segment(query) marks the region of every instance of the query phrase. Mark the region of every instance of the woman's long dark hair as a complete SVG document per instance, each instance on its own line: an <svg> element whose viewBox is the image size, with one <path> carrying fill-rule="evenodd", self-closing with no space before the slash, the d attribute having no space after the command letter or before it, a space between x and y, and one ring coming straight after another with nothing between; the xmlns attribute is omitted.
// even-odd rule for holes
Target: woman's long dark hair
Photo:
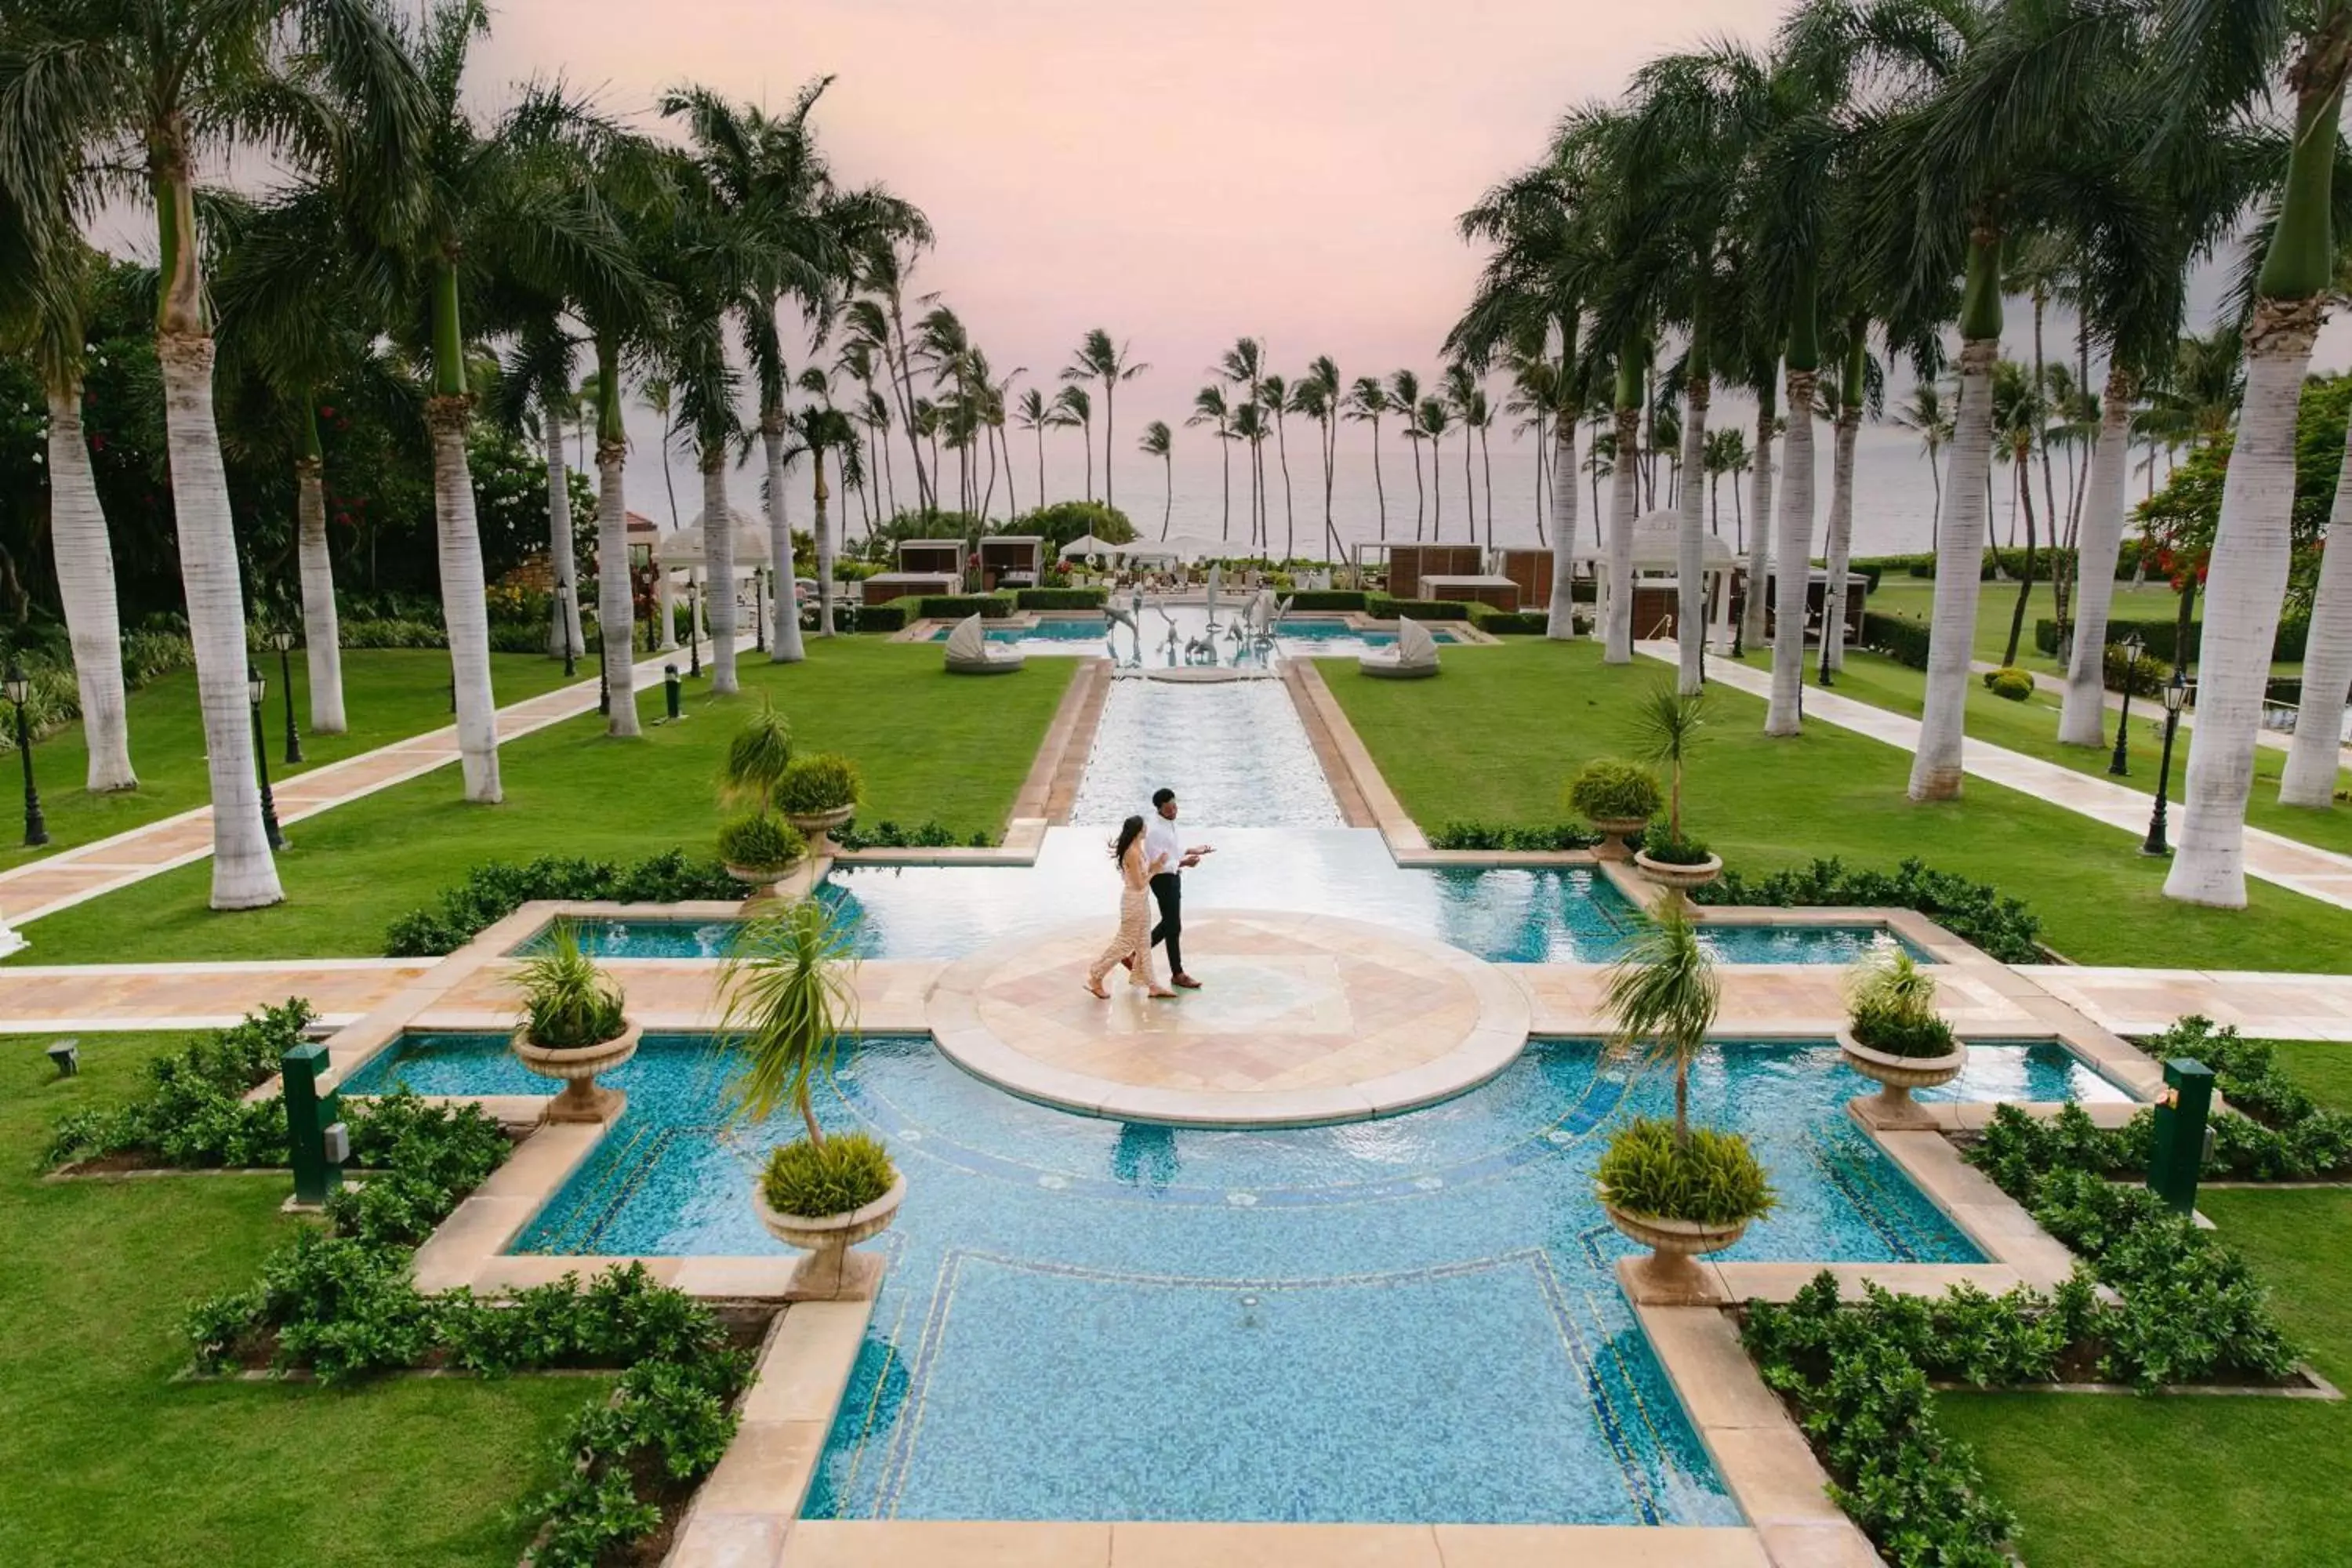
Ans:
<svg viewBox="0 0 2352 1568"><path fill-rule="evenodd" d="M1145 833L1145 819L1139 813L1127 818L1111 847L1111 855L1115 862L1122 862L1127 849Z"/></svg>

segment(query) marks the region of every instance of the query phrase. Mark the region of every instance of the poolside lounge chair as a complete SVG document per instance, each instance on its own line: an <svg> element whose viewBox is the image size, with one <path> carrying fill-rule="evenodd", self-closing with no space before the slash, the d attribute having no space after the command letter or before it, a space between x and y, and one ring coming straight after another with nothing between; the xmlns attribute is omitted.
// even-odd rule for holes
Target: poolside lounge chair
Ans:
<svg viewBox="0 0 2352 1568"><path fill-rule="evenodd" d="M1384 679L1416 679L1433 677L1439 673L1438 649L1433 637L1420 622L1408 616L1399 618L1396 642L1391 647L1369 651L1359 657L1360 670L1367 676Z"/></svg>
<svg viewBox="0 0 2352 1568"><path fill-rule="evenodd" d="M1000 674L1020 669L1026 657L1016 649L995 647L987 642L981 615L975 613L955 626L945 644L945 666L949 673L977 674Z"/></svg>

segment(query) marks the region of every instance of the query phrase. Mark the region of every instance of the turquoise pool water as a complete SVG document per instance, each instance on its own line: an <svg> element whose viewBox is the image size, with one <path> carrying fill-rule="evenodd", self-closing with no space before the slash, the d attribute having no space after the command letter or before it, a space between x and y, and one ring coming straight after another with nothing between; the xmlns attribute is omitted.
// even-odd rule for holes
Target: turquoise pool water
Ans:
<svg viewBox="0 0 2352 1568"><path fill-rule="evenodd" d="M1668 1079L1626 1077L1588 1042L1538 1041L1495 1081L1437 1108L1344 1128L1252 1131L1171 1129L1074 1117L1004 1097L959 1071L921 1038L877 1038L848 1051L819 1109L828 1128L867 1127L887 1139L910 1184L899 1223L876 1244L890 1261L876 1317L806 1509L813 1517L1311 1520L1715 1523L1738 1518L1614 1284L1612 1261L1627 1250L1591 1196L1591 1170L1612 1117L1671 1103ZM729 1067L700 1037L656 1037L609 1080L629 1091L629 1108L590 1160L522 1235L518 1250L562 1255L775 1253L746 1200L756 1161L793 1125L730 1126L724 1116ZM1971 1261L1979 1255L1852 1125L1842 1101L1866 1088L1823 1044L1735 1045L1710 1052L1694 1077L1693 1114L1749 1133L1780 1188L1782 1205L1727 1255L1735 1258ZM352 1079L354 1092L406 1082L427 1093L546 1091L492 1035L410 1037ZM2020 1046L1994 1076L2046 1099L2072 1093L2070 1058Z"/></svg>
<svg viewBox="0 0 2352 1568"><path fill-rule="evenodd" d="M1098 616L1046 618L1031 627L997 626L985 632L989 641L1041 655L1104 655L1124 667L1155 668L1198 666L1247 668L1270 667L1285 657L1351 657L1395 643L1394 632L1359 630L1339 616L1295 615L1281 621L1270 645L1257 641L1241 625L1244 605L1223 597L1213 626L1204 605L1145 606L1139 622L1139 634ZM1427 628L1441 645L1461 640L1444 624ZM933 632L930 641L944 641L950 632L945 627Z"/></svg>

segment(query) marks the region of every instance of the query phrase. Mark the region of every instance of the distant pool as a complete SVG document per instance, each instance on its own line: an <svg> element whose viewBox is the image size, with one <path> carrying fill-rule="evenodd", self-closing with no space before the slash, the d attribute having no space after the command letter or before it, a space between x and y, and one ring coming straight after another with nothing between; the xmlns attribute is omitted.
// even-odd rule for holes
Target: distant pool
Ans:
<svg viewBox="0 0 2352 1568"><path fill-rule="evenodd" d="M988 641L1042 655L1107 655L1119 663L1158 668L1196 666L1243 668L1265 665L1283 657L1350 657L1395 644L1395 632L1360 629L1341 616L1296 615L1281 619L1270 642L1259 642L1244 626L1245 604L1223 598L1213 624L1203 605L1145 606L1135 631L1098 615L1042 618L1032 626L997 626L986 630ZM1433 639L1443 645L1464 641L1444 623L1428 626ZM949 628L935 629L929 641L945 641Z"/></svg>
<svg viewBox="0 0 2352 1568"><path fill-rule="evenodd" d="M1341 1128L1237 1131L1165 1128L1072 1116L1009 1098L962 1073L921 1037L862 1040L820 1097L823 1123L885 1136L909 1178L906 1208L877 1247L890 1259L874 1321L805 1510L811 1517L1734 1523L1739 1520L1614 1283L1613 1261L1628 1251L1591 1197L1591 1166L1614 1116L1666 1108L1671 1083L1656 1073L1630 1079L1587 1041L1537 1041L1495 1081L1437 1108ZM792 1125L731 1126L724 1118L730 1067L703 1037L654 1037L611 1080L631 1096L625 1115L519 1239L517 1251L561 1255L774 1255L746 1199L754 1163ZM1968 1262L1981 1256L1853 1124L1843 1101L1870 1088L1825 1043L1745 1043L1710 1049L1693 1077L1693 1115L1748 1132L1780 1193L1781 1206L1727 1255L1730 1258ZM537 1087L497 1035L407 1037L347 1087L486 1094ZM2062 1099L2071 1080L2048 1046L1987 1048L2000 1079Z"/></svg>

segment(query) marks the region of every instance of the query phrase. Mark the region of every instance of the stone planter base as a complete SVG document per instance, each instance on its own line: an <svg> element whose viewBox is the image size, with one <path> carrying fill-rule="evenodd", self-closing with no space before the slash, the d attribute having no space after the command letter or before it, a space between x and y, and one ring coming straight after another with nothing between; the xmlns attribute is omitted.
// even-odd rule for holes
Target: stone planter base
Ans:
<svg viewBox="0 0 2352 1568"><path fill-rule="evenodd" d="M729 877L745 887L750 897L756 898L772 891L776 885L794 868L792 864L770 868L743 867L726 862L723 868Z"/></svg>
<svg viewBox="0 0 2352 1568"><path fill-rule="evenodd" d="M575 1049L551 1049L535 1046L519 1030L512 1039L512 1050L533 1073L564 1080L565 1088L551 1102L543 1118L551 1123L601 1122L615 1120L626 1106L626 1096L621 1091L601 1087L594 1080L599 1074L619 1068L635 1055L642 1034L642 1027L632 1023L619 1037L595 1047Z"/></svg>
<svg viewBox="0 0 2352 1568"><path fill-rule="evenodd" d="M1632 842L1637 839L1647 830L1648 819L1596 819L1591 826L1604 836L1603 842L1593 850L1598 858L1629 862L1635 857Z"/></svg>
<svg viewBox="0 0 2352 1568"><path fill-rule="evenodd" d="M1681 865L1657 860L1643 850L1635 852L1633 858L1635 868L1645 879L1675 894L1705 885L1717 879L1723 870L1720 857L1711 855L1703 862L1692 865Z"/></svg>
<svg viewBox="0 0 2352 1568"><path fill-rule="evenodd" d="M778 1239L806 1251L787 1285L785 1301L866 1300L874 1293L883 1268L878 1256L851 1252L850 1247L887 1229L905 1196L907 1181L901 1173L889 1190L875 1202L845 1215L820 1217L782 1215L770 1207L756 1179L752 1193L753 1206L764 1227Z"/></svg>
<svg viewBox="0 0 2352 1568"><path fill-rule="evenodd" d="M1653 1257L1631 1263L1637 1300L1644 1305L1705 1305L1717 1303L1721 1299L1707 1278L1693 1262L1695 1257L1722 1250L1738 1242L1748 1226L1745 1221L1724 1227L1633 1213L1604 1202L1604 1210L1614 1227L1631 1239L1653 1248Z"/></svg>
<svg viewBox="0 0 2352 1568"><path fill-rule="evenodd" d="M1928 1130L1937 1125L1930 1113L1912 1098L1912 1089L1937 1087L1957 1079L1965 1065L1967 1051L1964 1044L1942 1056L1928 1058L1899 1057L1863 1046L1844 1027L1837 1030L1837 1041L1847 1064L1882 1086L1875 1096L1857 1096L1850 1104L1855 1114L1870 1128L1890 1131Z"/></svg>
<svg viewBox="0 0 2352 1568"><path fill-rule="evenodd" d="M832 854L832 848L828 837L829 833L849 820L855 815L855 804L818 814L809 815L786 814L786 820L804 836L807 845L807 854L813 858Z"/></svg>

